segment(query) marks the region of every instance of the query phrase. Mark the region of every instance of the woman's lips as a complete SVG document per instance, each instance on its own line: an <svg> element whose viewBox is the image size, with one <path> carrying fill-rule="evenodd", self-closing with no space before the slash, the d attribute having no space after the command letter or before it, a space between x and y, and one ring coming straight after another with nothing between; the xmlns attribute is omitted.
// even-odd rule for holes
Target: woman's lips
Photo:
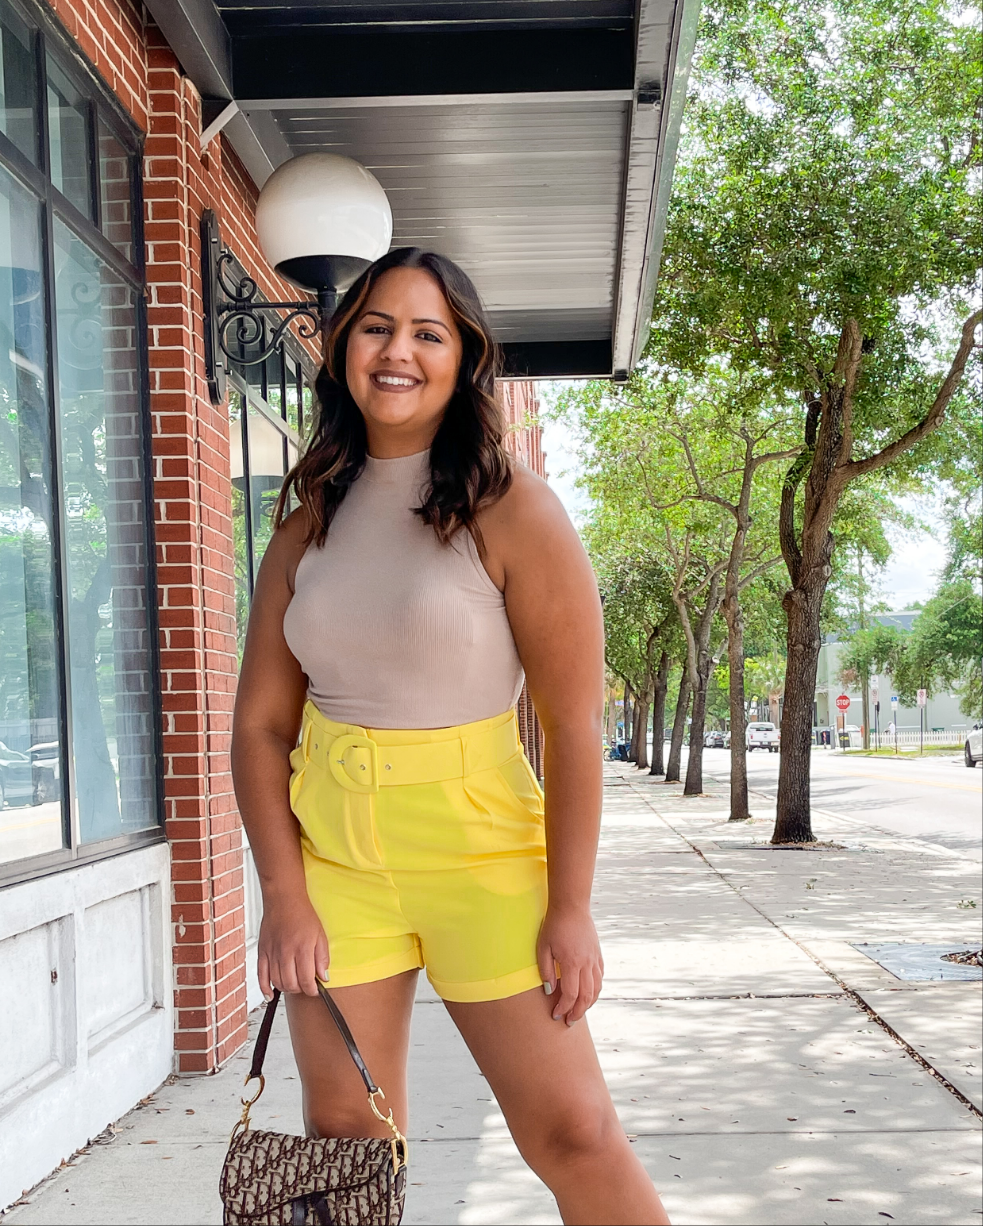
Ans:
<svg viewBox="0 0 983 1226"><path fill-rule="evenodd" d="M422 381L412 376L391 374L387 372L381 372L370 375L372 383L382 391L398 393L410 391L421 385Z"/></svg>

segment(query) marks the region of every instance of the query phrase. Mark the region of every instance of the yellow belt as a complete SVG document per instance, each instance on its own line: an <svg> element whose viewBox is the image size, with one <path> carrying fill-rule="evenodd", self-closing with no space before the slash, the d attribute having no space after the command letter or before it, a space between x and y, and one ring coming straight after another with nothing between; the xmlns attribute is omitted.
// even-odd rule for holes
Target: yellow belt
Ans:
<svg viewBox="0 0 983 1226"><path fill-rule="evenodd" d="M328 770L341 786L353 792L376 793L380 787L435 783L458 778L497 767L520 751L517 722L511 711L493 719L448 730L447 739L406 744L386 744L386 733L349 726L339 735L327 726L327 722L314 707L314 714L306 711L302 745L304 759Z"/></svg>

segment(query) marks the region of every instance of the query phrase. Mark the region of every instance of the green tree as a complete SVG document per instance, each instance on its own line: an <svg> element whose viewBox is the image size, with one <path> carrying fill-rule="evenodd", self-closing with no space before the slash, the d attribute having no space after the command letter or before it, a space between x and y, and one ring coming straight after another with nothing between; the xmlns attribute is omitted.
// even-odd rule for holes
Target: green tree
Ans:
<svg viewBox="0 0 983 1226"><path fill-rule="evenodd" d="M567 394L559 409L578 421L588 441L587 485L595 506L594 529L616 539L642 541L653 556L661 556L671 578L670 591L684 639L686 676L681 683L666 775L669 781L677 780L685 716L690 699L693 705L685 793L701 793L703 732L709 681L714 665L714 642L719 643L718 611L723 607L729 653L732 721L732 816L738 819L748 816L747 785L743 749L743 615L740 596L746 586L781 561L775 542L780 486L776 463L797 452L798 445L785 446L792 418L757 387L720 363L709 367L699 379L678 377L649 364L634 374L624 389L594 382Z"/></svg>
<svg viewBox="0 0 983 1226"><path fill-rule="evenodd" d="M983 598L970 579L958 579L952 582L943 582L917 618L892 671L893 682L900 698L907 704L913 703L917 689L924 688L931 695L948 689L958 693L962 712L974 720L983 717Z"/></svg>
<svg viewBox="0 0 983 1226"><path fill-rule="evenodd" d="M649 352L658 362L697 372L722 353L736 369L767 373L776 392L801 405L803 450L785 474L779 537L791 584L785 598L788 665L775 842L812 839L809 798L811 723L824 593L831 573L838 508L851 483L868 479L890 464L915 469L934 458L925 441L943 422L973 350L981 313L967 306L978 283L981 250L978 187L981 156L980 34L977 7L929 0L707 0L668 224ZM949 356L941 366L932 357L949 329Z"/></svg>

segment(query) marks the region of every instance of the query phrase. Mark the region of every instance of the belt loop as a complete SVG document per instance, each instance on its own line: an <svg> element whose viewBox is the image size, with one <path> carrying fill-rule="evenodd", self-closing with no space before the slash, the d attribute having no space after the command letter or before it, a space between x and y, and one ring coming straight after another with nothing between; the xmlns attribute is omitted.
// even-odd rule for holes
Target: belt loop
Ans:
<svg viewBox="0 0 983 1226"><path fill-rule="evenodd" d="M311 715L305 711L304 716L302 738L301 742L303 757L306 763L311 761L310 749L314 728L314 724Z"/></svg>

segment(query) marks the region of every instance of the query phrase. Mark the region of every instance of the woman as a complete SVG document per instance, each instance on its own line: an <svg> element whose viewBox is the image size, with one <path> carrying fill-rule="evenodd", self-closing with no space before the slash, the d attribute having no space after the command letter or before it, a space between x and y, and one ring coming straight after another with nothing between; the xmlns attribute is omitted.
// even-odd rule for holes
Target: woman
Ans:
<svg viewBox="0 0 983 1226"><path fill-rule="evenodd" d="M494 392L495 344L473 284L450 260L404 248L381 258L350 288L332 322L318 388L322 413L305 457L290 475L256 585L236 703L232 759L237 797L262 884L264 911L257 958L261 989L285 991L308 1132L322 1136L389 1135L369 1111L362 1086L317 993L316 979L328 984L405 1133L410 1016L418 973L423 966L498 1099L521 1154L553 1192L565 1223L665 1223L665 1211L618 1123L583 1017L601 990L602 960L589 906L601 804L602 621L591 567L569 520L545 482L507 459ZM514 711L524 672L546 734L546 805L518 744ZM284 518L286 490L301 504Z"/></svg>

